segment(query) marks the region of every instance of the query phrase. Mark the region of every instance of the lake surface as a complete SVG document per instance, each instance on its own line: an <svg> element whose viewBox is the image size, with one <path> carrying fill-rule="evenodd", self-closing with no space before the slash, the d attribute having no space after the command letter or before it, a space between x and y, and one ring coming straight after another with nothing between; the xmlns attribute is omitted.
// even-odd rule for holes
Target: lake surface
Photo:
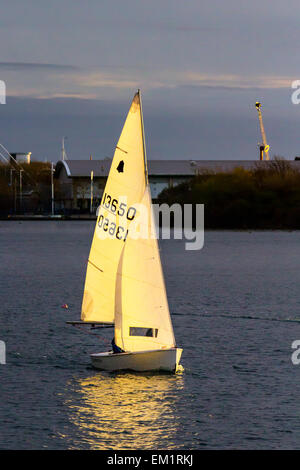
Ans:
<svg viewBox="0 0 300 470"><path fill-rule="evenodd" d="M180 375L113 373L96 371L90 368L89 353L109 350L113 331L109 329L88 334L64 323L68 320L79 319L86 264L94 227L94 222L66 221L0 222L0 300L0 340L6 341L7 365L0 365L0 449L7 449L256 449L295 449L300 447L300 367L291 363L291 343L300 338L300 232L245 232L209 231L205 233L205 245L201 251L184 251L185 242L180 240L160 241L161 252L171 312L178 346L183 347L182 363L186 371ZM68 303L69 310L60 307Z"/></svg>

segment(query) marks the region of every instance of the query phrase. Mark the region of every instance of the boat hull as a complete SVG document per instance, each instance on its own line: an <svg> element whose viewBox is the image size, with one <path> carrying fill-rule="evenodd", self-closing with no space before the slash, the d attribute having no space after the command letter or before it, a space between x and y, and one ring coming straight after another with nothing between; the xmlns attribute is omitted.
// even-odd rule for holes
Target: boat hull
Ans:
<svg viewBox="0 0 300 470"><path fill-rule="evenodd" d="M93 367L100 370L114 371L118 370L147 371L166 371L176 373L180 368L179 363L183 349L177 348L172 348L170 349L134 352L114 353L111 351L108 352L91 354L91 359Z"/></svg>

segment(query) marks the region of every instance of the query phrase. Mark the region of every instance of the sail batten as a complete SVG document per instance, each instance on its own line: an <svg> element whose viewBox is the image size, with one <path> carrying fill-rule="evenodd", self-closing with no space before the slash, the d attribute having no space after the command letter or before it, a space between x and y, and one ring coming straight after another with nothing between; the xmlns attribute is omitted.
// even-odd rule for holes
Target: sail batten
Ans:
<svg viewBox="0 0 300 470"><path fill-rule="evenodd" d="M88 260L88 264L89 262L90 264L101 272L102 272L104 271L90 260Z"/></svg>

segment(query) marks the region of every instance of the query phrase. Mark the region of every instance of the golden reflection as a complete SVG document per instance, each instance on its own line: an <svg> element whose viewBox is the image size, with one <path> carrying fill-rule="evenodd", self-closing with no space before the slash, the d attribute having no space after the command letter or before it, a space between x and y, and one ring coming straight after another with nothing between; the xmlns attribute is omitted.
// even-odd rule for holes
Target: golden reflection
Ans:
<svg viewBox="0 0 300 470"><path fill-rule="evenodd" d="M184 383L184 376L123 374L111 375L98 374L76 382L76 392L81 396L76 403L73 401L68 403L68 407L71 411L71 420L78 430L76 442L73 440L72 448L107 449L166 449L179 448L175 438L179 431L179 421L176 410L176 404Z"/></svg>

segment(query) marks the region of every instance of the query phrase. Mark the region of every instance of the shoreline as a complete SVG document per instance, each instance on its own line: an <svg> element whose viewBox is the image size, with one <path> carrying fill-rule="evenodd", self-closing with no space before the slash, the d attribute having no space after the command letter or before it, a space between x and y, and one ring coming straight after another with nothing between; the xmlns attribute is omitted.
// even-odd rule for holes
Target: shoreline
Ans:
<svg viewBox="0 0 300 470"><path fill-rule="evenodd" d="M53 215L55 216L49 215L12 215L14 216L0 217L1 222L2 221L21 221L19 220L26 221L58 221L81 220L86 221L88 220L93 221L97 220L97 216L95 215L89 216L91 215L85 215L79 216L73 215L69 216L61 215Z"/></svg>
<svg viewBox="0 0 300 470"><path fill-rule="evenodd" d="M32 215L28 216L22 215L15 215L17 216L0 217L0 221L51 221L55 222L74 221L91 221L95 222L97 219L96 215L91 216L87 215L78 216L74 215L69 216L59 215L54 216L48 215ZM283 227L269 228L271 227L263 228L253 228L249 227L233 228L228 228L216 227L218 228L205 227L205 231L218 231L241 232L264 232L262 231L271 232L278 231L291 232L300 231L300 228L291 228ZM175 230L171 227L171 231Z"/></svg>

